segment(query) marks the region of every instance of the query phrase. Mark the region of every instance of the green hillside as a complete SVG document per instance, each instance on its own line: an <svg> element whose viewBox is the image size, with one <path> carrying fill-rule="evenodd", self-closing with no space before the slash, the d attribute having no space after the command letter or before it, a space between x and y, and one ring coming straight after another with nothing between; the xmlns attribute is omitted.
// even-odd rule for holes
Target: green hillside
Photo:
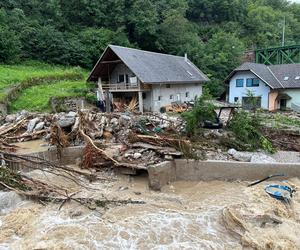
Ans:
<svg viewBox="0 0 300 250"><path fill-rule="evenodd" d="M71 67L51 65L34 61L30 61L22 64L12 65L0 65L0 103L7 105L9 110L15 111L23 109L27 109L33 111L42 111L49 110L49 101L50 97L62 96L66 97L71 96L82 96L86 94L86 90L85 79L88 72L78 67Z"/></svg>
<svg viewBox="0 0 300 250"><path fill-rule="evenodd" d="M51 97L75 97L84 95L86 89L86 85L84 81L63 81L55 83L44 85L33 86L26 89L22 91L19 97L12 102L9 109L13 112L19 111L24 109L30 111L34 111L49 112L51 111L49 101Z"/></svg>

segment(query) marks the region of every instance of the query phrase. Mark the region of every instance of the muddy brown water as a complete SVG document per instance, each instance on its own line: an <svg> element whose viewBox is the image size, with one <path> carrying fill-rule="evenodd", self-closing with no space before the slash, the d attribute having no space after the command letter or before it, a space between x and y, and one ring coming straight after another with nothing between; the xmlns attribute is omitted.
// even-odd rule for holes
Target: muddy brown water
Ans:
<svg viewBox="0 0 300 250"><path fill-rule="evenodd" d="M48 144L44 141L40 139L36 140L30 140L30 141L14 143L14 145L18 146L17 153L23 154L27 154L44 151L47 150L47 147L44 147L42 146Z"/></svg>
<svg viewBox="0 0 300 250"><path fill-rule="evenodd" d="M85 190L56 176L42 174L38 170L29 173L33 176L38 177L62 186L67 186L72 191L81 191L77 196L92 197L98 197L102 194L111 199L129 199L143 201L147 204L114 206L96 211L91 211L75 203L67 203L58 211L59 204L49 204L45 206L31 201L24 200L12 192L0 192L0 249L98 249L300 249L300 241L299 237L300 227L300 196L296 194L289 206L270 197L263 191L267 182L248 188L246 182L225 182L221 181L201 182L176 182L167 186L160 192L149 191L147 176L134 177L120 176L115 176L116 181L96 182L87 185L100 191ZM299 187L300 183L299 179L292 179L287 182L295 188Z"/></svg>

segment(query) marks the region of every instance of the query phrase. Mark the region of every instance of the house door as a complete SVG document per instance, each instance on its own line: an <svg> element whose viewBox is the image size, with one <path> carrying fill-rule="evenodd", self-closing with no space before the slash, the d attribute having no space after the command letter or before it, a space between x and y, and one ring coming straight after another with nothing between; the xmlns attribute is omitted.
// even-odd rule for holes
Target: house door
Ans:
<svg viewBox="0 0 300 250"><path fill-rule="evenodd" d="M287 100L285 99L280 99L280 110L286 110L287 102Z"/></svg>

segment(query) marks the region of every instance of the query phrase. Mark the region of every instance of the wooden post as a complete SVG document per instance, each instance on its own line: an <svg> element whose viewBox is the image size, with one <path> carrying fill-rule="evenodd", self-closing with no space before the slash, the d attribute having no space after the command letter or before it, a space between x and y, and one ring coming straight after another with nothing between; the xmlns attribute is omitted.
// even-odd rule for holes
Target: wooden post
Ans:
<svg viewBox="0 0 300 250"><path fill-rule="evenodd" d="M98 79L98 88L97 92L98 90L97 100L99 101L103 101L104 99L104 97L101 78L100 76Z"/></svg>
<svg viewBox="0 0 300 250"><path fill-rule="evenodd" d="M138 94L139 110L139 112L143 113L143 98L142 91L139 91Z"/></svg>
<svg viewBox="0 0 300 250"><path fill-rule="evenodd" d="M110 98L110 96L109 89L106 89L105 92L106 92L105 97L106 111L108 113L112 112L111 111Z"/></svg>

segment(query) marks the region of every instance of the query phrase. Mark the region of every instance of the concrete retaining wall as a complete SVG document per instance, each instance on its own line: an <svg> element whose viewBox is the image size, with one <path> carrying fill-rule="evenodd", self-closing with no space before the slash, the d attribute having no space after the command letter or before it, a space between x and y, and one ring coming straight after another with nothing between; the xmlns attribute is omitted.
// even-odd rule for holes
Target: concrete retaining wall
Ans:
<svg viewBox="0 0 300 250"><path fill-rule="evenodd" d="M227 181L240 180L244 180L249 181L261 179L269 175L279 173L283 173L286 175L284 179L291 177L300 177L300 164L271 163L273 164L265 163L235 162L217 161L199 161L178 159L172 162L166 162L155 165L148 168L149 178L149 184L152 189L156 190L160 190L162 186L166 185L170 182L178 180L195 181L223 180Z"/></svg>
<svg viewBox="0 0 300 250"><path fill-rule="evenodd" d="M55 164L63 165L74 164L76 163L76 159L82 157L83 153L83 146L76 146L74 147L70 147L63 149L62 148L61 158L59 157L57 149L55 147L49 148L50 149L44 151L27 154L22 155L28 157L37 157L43 160L46 160L51 162ZM12 168L19 169L22 164L20 163L10 163L8 162ZM25 164L29 166L31 166L29 162ZM32 164L32 167L34 167L34 164Z"/></svg>

